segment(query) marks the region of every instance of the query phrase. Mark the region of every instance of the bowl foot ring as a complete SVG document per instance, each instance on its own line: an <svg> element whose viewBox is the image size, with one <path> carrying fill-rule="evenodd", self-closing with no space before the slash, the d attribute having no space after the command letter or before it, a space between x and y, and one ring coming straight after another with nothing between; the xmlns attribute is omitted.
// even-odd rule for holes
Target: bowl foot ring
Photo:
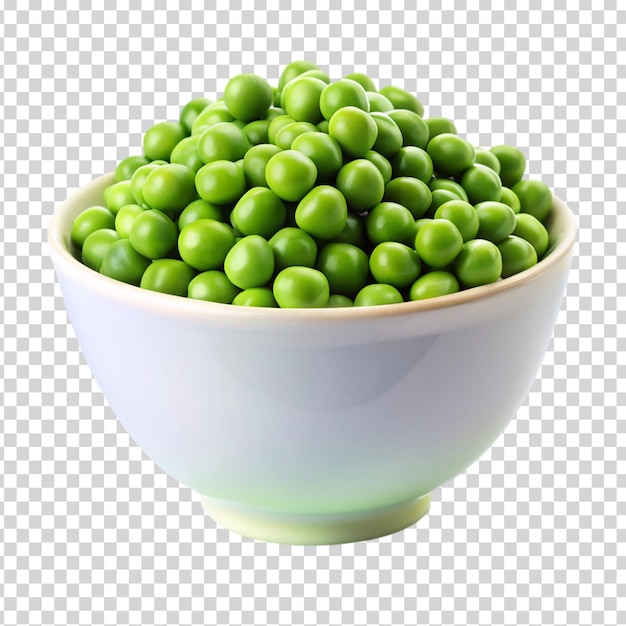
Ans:
<svg viewBox="0 0 626 626"><path fill-rule="evenodd" d="M206 513L219 524L231 531L243 536L267 542L297 545L327 545L357 542L377 538L397 532L411 526L427 514L430 507L430 493L414 500L385 508L344 514L293 514L249 507L230 502L200 496L202 505Z"/></svg>

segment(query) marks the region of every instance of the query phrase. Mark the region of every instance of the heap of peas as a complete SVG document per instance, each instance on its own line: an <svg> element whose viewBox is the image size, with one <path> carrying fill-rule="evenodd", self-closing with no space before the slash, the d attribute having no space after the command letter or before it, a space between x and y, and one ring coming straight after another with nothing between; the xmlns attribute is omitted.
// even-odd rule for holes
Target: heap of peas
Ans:
<svg viewBox="0 0 626 626"><path fill-rule="evenodd" d="M298 308L380 305L436 297L504 279L536 264L548 250L549 236L543 223L552 209L552 192L542 181L523 179L527 160L517 148L501 144L487 150L474 146L458 134L454 122L445 118L424 118L423 106L414 95L394 85L377 89L369 77L357 72L335 82L315 64L296 60L285 67L275 88L257 74L239 74L228 81L222 98L214 102L200 97L183 106L179 120L156 123L143 136L143 155L124 158L115 169L115 183L105 189L102 206L89 207L76 218L70 236L85 265L110 277L148 290L233 305Z"/></svg>

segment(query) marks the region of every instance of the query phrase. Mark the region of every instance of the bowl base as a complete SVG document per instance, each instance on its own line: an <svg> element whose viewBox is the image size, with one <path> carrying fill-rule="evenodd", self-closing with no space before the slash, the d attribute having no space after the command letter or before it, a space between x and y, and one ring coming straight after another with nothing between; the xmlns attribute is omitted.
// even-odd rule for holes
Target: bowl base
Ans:
<svg viewBox="0 0 626 626"><path fill-rule="evenodd" d="M206 513L218 523L229 530L243 536L267 542L296 545L328 545L357 542L381 537L404 529L413 524L426 515L430 507L430 494L405 503L385 508L342 514L293 514L260 509L200 496L201 503Z"/></svg>

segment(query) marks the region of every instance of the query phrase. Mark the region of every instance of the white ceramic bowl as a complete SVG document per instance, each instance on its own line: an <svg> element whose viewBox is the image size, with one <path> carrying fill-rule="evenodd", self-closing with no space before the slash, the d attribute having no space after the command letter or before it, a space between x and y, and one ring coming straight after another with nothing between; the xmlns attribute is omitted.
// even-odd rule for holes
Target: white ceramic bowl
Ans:
<svg viewBox="0 0 626 626"><path fill-rule="evenodd" d="M147 291L107 278L81 264L72 254L69 231L74 217L86 207L102 202L102 190L114 180L109 174L92 182L59 205L49 224L50 250L71 322L86 359L109 404L132 438L165 472L199 493L206 511L221 524L241 534L268 541L303 544L327 544L361 540L392 533L413 523L428 511L430 492L466 469L497 440L522 403L541 365L561 304L577 231L571 211L556 198L548 226L552 243L548 256L533 268L497 283L430 300L383 306L342 309L261 309L209 303Z"/></svg>

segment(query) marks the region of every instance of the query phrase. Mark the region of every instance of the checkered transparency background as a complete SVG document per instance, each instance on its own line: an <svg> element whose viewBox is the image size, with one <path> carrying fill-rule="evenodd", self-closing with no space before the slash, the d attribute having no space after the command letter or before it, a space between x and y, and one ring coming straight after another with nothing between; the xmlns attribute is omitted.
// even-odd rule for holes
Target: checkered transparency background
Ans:
<svg viewBox="0 0 626 626"><path fill-rule="evenodd" d="M117 10L81 9L91 3L4 0L0 28L0 180L0 257L2 406L0 425L0 622L6 625L345 624L626 624L626 408L626 395L617 382L626 378L626 210L617 206L626 185L626 96L617 84L626 78L626 13L613 2L524 0L507 12L487 1L428 3L328 2L232 2L212 3L120 2ZM365 71L381 85L393 83L418 94L429 116L447 115L476 146L512 143L526 152L529 176L543 179L577 214L580 232L569 283L555 331L538 376L517 416L493 447L464 473L434 493L431 513L414 527L379 540L333 547L291 547L246 540L219 527L203 513L194 495L154 467L118 424L82 358L47 253L45 227L57 201L140 149L142 133L156 121L176 118L184 102L199 95L216 96L233 73L255 71L276 84L281 68L296 57L315 61L335 79L351 71Z"/></svg>

